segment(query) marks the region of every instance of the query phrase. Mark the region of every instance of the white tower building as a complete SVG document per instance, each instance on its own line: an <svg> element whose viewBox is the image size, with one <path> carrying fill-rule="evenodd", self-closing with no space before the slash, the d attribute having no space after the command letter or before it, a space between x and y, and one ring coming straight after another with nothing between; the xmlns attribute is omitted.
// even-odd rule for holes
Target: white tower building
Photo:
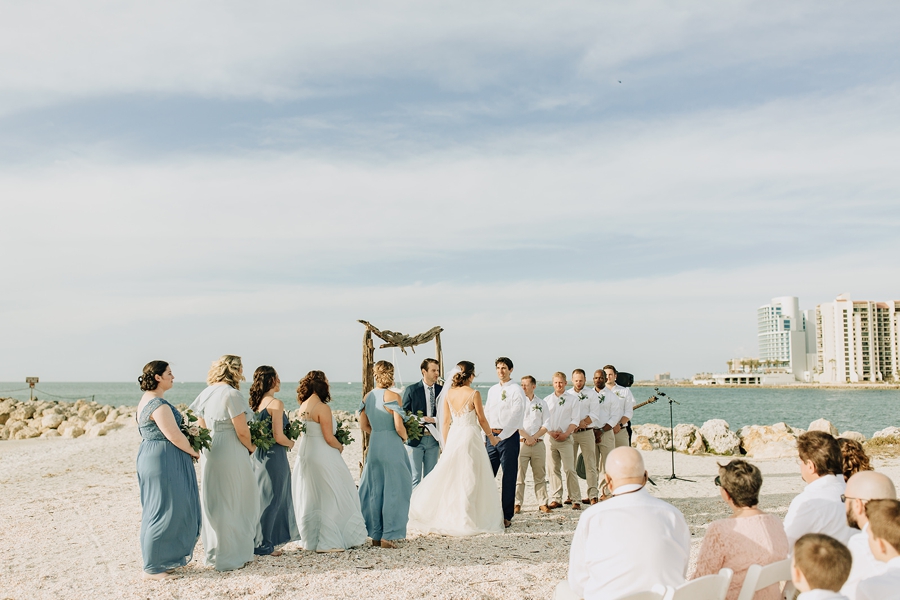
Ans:
<svg viewBox="0 0 900 600"><path fill-rule="evenodd" d="M800 311L798 297L779 297L772 299L771 303L758 308L758 335L760 366L782 370L792 374L797 381L808 381L810 377L807 353L807 332L806 314Z"/></svg>

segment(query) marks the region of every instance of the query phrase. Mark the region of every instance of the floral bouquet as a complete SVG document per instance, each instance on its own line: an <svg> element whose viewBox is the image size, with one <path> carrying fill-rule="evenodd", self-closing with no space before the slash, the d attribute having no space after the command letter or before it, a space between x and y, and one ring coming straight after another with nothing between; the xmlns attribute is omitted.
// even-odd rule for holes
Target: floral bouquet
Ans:
<svg viewBox="0 0 900 600"><path fill-rule="evenodd" d="M406 411L406 417L404 420L404 424L406 429L408 441L420 440L423 437L424 429L422 424L423 412L419 410L416 415L410 411Z"/></svg>
<svg viewBox="0 0 900 600"><path fill-rule="evenodd" d="M269 421L260 421L252 420L249 424L251 443L264 452L267 452L275 444L275 440L271 428Z"/></svg>
<svg viewBox="0 0 900 600"><path fill-rule="evenodd" d="M205 449L209 449L211 444L211 437L210 430L201 426L196 422L200 419L190 410L186 410L183 414L182 422L180 429L187 439L191 447L197 452Z"/></svg>
<svg viewBox="0 0 900 600"><path fill-rule="evenodd" d="M284 433L287 438L291 440L297 440L302 433L306 433L306 426L305 422L299 419L293 421L289 421L288 425L284 428Z"/></svg>
<svg viewBox="0 0 900 600"><path fill-rule="evenodd" d="M343 446L347 446L351 444L354 440L350 433L349 428L344 420L342 420L337 422L337 427L334 434L336 438Z"/></svg>

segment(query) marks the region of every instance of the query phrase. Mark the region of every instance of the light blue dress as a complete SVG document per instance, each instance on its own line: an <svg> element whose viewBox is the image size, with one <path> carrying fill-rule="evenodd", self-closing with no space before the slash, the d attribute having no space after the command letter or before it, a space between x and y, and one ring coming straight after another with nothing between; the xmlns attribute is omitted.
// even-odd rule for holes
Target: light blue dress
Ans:
<svg viewBox="0 0 900 600"><path fill-rule="evenodd" d="M340 451L328 445L324 437L320 424L313 421L305 421L306 432L301 435L296 446L297 456L293 473L295 510L300 536L300 543L304 549L322 552L330 550L346 549L364 544L366 539L366 526L362 515L355 482ZM332 418L333 433L336 424Z"/></svg>
<svg viewBox="0 0 900 600"><path fill-rule="evenodd" d="M201 453L200 466L202 490L201 494L202 522L201 537L206 555L206 564L220 571L238 569L253 560L257 537L260 532L260 498L250 455L238 438L231 419L249 411L240 392L227 385L212 385L202 391L191 406L192 410L205 421L211 432L212 440L210 449ZM248 421L253 418L251 412Z"/></svg>
<svg viewBox="0 0 900 600"><path fill-rule="evenodd" d="M138 423L142 441L137 455L136 468L140 491L142 510L140 541L143 559L143 568L146 573L155 574L186 565L191 559L200 531L201 519L197 480L191 457L169 441L149 416L162 405L170 407L177 424L181 425L182 417L179 411L164 399L156 398L149 401L139 416Z"/></svg>
<svg viewBox="0 0 900 600"><path fill-rule="evenodd" d="M291 473L286 447L276 443L267 451L258 448L253 456L257 485L260 494L261 510L260 522L261 530L261 537L254 552L259 555L269 555L279 546L299 539L299 532L297 526L292 499ZM256 421L272 421L272 416L267 408L255 414ZM282 412L282 429L287 426L289 421L286 413Z"/></svg>
<svg viewBox="0 0 900 600"><path fill-rule="evenodd" d="M374 540L397 540L405 538L412 490L412 474L404 443L394 428L393 413L388 408L400 415L404 414L398 402L384 403L384 389L375 389L366 396L359 410L364 409L372 429L367 452L365 466L360 480L359 495L369 536Z"/></svg>

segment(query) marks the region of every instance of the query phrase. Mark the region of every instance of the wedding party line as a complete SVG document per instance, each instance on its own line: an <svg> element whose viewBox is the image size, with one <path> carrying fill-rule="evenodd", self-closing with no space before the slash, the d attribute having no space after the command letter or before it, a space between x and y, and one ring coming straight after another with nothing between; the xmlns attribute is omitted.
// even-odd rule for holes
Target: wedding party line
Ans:
<svg viewBox="0 0 900 600"><path fill-rule="evenodd" d="M641 453L631 447L627 427L636 406L630 389L615 383L619 373L612 364L593 371L591 387L582 368L567 374L553 373L553 392L544 398L535 396L536 378L528 374L513 382L514 361L504 356L494 361L498 380L484 399L473 386L475 364L461 360L442 383L438 360L425 358L420 367L423 379L401 391L394 388L394 365L384 360L374 364L374 387L358 405L359 428L368 437L358 489L340 452L352 439L331 414L329 381L322 371L310 371L299 383L297 421L289 421L283 402L274 397L282 385L274 367L256 368L246 403L239 389L244 377L240 356L226 355L213 363L204 389L184 415L163 398L175 379L166 361L148 362L138 380L144 393L136 413L142 440L136 461L142 508L140 539L145 579L166 579L191 560L198 538L202 541L205 563L221 572L240 568L259 555L280 556L280 546L292 542L314 552L339 552L371 542L376 548L397 548L410 533L459 536L504 532L522 509L529 467L540 513L588 508L580 518L571 546L568 578L556 587L556 598L693 597L678 590L719 587L722 599L781 598L777 583L744 597L754 566L783 565L794 549L791 578L804 598L888 598L863 594L883 578L900 575L892 526L900 527L900 513L887 503L885 527L866 528L866 510L877 499L897 501L891 479L873 471L861 445L814 430L799 436L798 463L807 488L792 501L784 522L757 509L762 477L758 468L740 458L720 466L716 483L734 518L710 523L694 572L687 574L691 538L683 513L649 494ZM853 565L839 585L816 577L817 569L840 574L843 555L833 542L853 553ZM836 594L843 589L844 596L806 595L825 588ZM293 469L286 452L298 444ZM192 460L200 460L200 489ZM867 494L849 497L854 485ZM579 473L587 484L582 495Z"/></svg>

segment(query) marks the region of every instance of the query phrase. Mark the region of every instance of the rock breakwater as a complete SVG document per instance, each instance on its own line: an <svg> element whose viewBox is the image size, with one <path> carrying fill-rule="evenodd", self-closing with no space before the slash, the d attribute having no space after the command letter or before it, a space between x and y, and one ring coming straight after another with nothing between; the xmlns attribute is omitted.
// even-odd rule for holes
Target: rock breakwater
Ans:
<svg viewBox="0 0 900 600"><path fill-rule="evenodd" d="M0 399L0 440L18 440L38 437L47 438L59 437L66 438L75 438L85 435L89 437L103 436L111 431L136 424L134 417L135 407L102 405L94 401L80 400L73 402L64 402L37 400L20 401L10 398Z"/></svg>

